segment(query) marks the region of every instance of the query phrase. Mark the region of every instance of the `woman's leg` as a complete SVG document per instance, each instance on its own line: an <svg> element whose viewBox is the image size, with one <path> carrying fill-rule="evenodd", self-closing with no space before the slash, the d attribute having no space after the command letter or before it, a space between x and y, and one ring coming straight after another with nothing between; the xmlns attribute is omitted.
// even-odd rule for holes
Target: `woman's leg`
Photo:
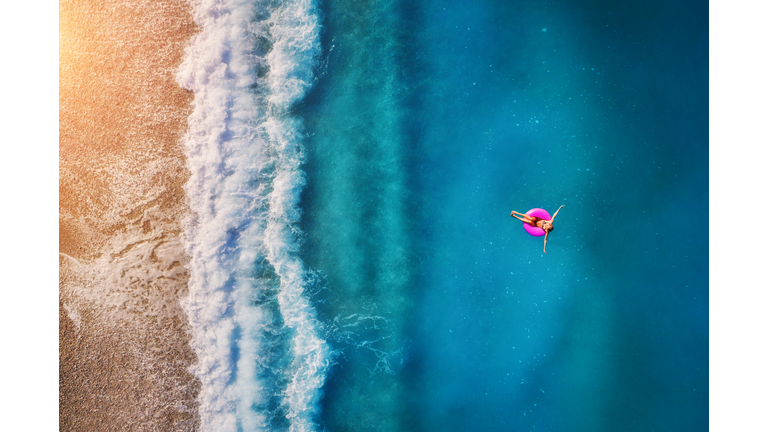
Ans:
<svg viewBox="0 0 768 432"><path fill-rule="evenodd" d="M532 224L533 224L533 220L529 216L519 212L513 211L512 211L510 215L515 218L520 220L525 223Z"/></svg>

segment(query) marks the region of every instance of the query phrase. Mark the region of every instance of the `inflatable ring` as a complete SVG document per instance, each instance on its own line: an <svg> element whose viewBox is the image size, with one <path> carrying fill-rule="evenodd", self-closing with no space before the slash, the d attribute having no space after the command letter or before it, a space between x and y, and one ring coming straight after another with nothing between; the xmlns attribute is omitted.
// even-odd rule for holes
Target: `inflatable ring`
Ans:
<svg viewBox="0 0 768 432"><path fill-rule="evenodd" d="M546 210L539 208L535 208L524 213L529 216L536 217L545 220L551 220L551 216ZM544 236L545 232L542 228L523 222L523 227L530 235L535 236Z"/></svg>

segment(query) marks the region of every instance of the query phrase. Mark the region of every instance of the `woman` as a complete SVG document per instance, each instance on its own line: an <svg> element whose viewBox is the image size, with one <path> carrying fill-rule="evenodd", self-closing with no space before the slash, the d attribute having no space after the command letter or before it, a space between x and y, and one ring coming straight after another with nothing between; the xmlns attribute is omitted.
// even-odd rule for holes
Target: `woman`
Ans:
<svg viewBox="0 0 768 432"><path fill-rule="evenodd" d="M538 227L545 231L544 248L544 253L546 253L546 246L548 235L554 228L553 225L554 218L555 218L560 210L565 205L561 205L552 217L551 220L545 220L535 216L530 216L520 212L512 211L510 216L517 218L523 222L533 226Z"/></svg>

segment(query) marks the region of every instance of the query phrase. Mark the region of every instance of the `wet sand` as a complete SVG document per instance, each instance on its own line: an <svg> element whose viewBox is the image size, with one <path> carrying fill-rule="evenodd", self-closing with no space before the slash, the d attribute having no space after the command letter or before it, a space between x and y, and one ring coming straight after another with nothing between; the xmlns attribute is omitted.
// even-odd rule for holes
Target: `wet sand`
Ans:
<svg viewBox="0 0 768 432"><path fill-rule="evenodd" d="M178 86L174 77L190 39L196 32L188 2L168 0L105 1L85 0L61 0L60 5L59 171L60 291L59 335L60 371L60 431L196 430L198 423L196 399L200 383L186 370L196 359L189 345L187 322L178 302L186 293L187 272L181 238L183 219L188 215L183 188L187 175L181 143L194 95Z"/></svg>

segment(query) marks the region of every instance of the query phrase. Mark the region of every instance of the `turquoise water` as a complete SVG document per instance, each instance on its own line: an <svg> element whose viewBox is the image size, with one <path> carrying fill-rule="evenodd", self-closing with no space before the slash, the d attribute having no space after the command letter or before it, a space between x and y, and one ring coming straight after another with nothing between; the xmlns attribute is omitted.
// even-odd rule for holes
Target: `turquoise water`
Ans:
<svg viewBox="0 0 768 432"><path fill-rule="evenodd" d="M317 424L327 431L527 431L706 430L708 426L708 7L706 2L660 2L366 1L328 0L320 4L322 50L313 87L291 113L303 121L306 183L301 196L302 262L317 275L310 290L324 339L332 351L332 364L323 387ZM528 236L509 211L543 207L552 212L564 204L543 254L543 239Z"/></svg>
<svg viewBox="0 0 768 432"><path fill-rule="evenodd" d="M700 431L708 427L708 36L706 3L653 1L611 2L394 1L226 0L193 4L193 16L201 30L190 45L177 75L180 85L196 94L184 144L190 176L185 188L192 213L185 223L185 240L190 259L189 295L183 299L197 361L191 370L201 382L198 404L202 431L274 431ZM509 212L541 207L553 212L562 205L544 254L544 239L529 236Z"/></svg>

